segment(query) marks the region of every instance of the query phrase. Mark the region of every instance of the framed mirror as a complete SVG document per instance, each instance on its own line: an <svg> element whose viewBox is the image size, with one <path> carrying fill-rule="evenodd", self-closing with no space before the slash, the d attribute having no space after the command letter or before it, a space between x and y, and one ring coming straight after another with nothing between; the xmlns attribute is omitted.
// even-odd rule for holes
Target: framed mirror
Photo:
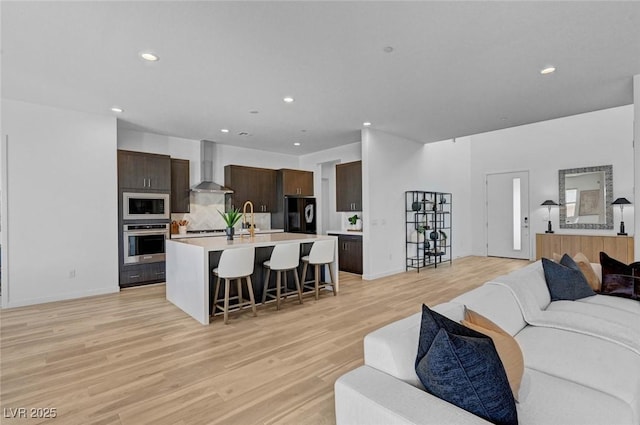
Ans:
<svg viewBox="0 0 640 425"><path fill-rule="evenodd" d="M613 198L613 188L612 165L598 166L559 170L559 201L560 207L559 222L560 228L569 229L613 229L613 209L611 205Z"/></svg>

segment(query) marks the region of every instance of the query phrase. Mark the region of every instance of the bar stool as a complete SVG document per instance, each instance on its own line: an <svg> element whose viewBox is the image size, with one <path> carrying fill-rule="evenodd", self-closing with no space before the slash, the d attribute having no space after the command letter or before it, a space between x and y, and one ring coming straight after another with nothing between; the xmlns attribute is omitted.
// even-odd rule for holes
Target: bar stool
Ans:
<svg viewBox="0 0 640 425"><path fill-rule="evenodd" d="M333 264L335 256L335 239L330 239L326 240L319 240L314 242L308 256L301 257L304 264L302 274L303 282L306 277L307 268L309 264L314 265L315 269L314 274L314 279L315 299L319 300L320 270L320 266L327 264L329 267L329 275L334 296L337 295L333 268ZM324 284L325 289L328 285ZM304 281L303 285L307 283Z"/></svg>
<svg viewBox="0 0 640 425"><path fill-rule="evenodd" d="M228 324L229 305L230 297L229 294L231 281L236 279L238 295L231 298L237 298L236 310L240 310L246 305L251 305L254 317L257 315L251 278L254 267L255 251L253 247L229 249L223 251L221 255L218 267L212 271L216 278L213 302L212 316L216 314L216 309L222 310L224 314L224 323ZM224 279L224 298L223 307L218 306L218 297L221 279ZM242 278L245 278L247 289L249 296L249 301L244 301L242 294Z"/></svg>
<svg viewBox="0 0 640 425"><path fill-rule="evenodd" d="M286 300L287 295L297 294L300 304L303 304L302 296L302 292L297 272L297 268L300 260L300 243L288 243L275 245L271 255L270 260L265 261L263 265L267 270L266 277L264 281L262 303L265 304L267 295L276 299L276 309L280 310L280 301L283 296ZM289 291L287 283L287 271L293 271L296 287L296 291ZM268 289L270 278L271 270L276 271L276 288ZM284 293L282 293L281 286L282 280L284 280ZM268 293L275 290L275 295ZM284 279L281 277L284 273Z"/></svg>

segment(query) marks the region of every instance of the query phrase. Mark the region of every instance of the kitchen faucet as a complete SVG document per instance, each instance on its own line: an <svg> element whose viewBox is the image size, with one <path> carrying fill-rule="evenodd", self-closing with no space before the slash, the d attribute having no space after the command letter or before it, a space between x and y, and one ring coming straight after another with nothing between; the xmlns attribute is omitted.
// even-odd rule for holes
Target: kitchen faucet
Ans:
<svg viewBox="0 0 640 425"><path fill-rule="evenodd" d="M251 238L255 237L254 236L255 231L254 216L254 210L253 203L250 201L246 201L243 206L243 221L242 219L243 225L247 224L246 219L246 214L247 206L251 207L250 208L250 213L251 221L249 227L249 233Z"/></svg>

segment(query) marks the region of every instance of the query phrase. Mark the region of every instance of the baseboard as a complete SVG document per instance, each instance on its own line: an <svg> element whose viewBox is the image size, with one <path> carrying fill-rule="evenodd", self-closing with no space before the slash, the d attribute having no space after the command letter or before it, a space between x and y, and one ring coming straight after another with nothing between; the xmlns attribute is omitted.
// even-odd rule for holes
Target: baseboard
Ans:
<svg viewBox="0 0 640 425"><path fill-rule="evenodd" d="M374 274L363 274L362 279L365 280L373 280L386 277L397 274L406 272L404 268L399 268L401 269L392 270L378 273Z"/></svg>
<svg viewBox="0 0 640 425"><path fill-rule="evenodd" d="M117 293L121 290L117 285L115 287L101 288L88 291L74 292L59 294L54 296L15 300L7 299L7 305L3 308L13 308L39 304L69 300L101 295Z"/></svg>

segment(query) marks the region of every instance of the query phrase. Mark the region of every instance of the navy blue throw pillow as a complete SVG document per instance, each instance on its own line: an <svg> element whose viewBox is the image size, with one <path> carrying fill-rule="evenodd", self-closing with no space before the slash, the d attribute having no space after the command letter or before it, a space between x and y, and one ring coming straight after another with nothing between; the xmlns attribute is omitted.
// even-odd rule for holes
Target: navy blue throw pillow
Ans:
<svg viewBox="0 0 640 425"><path fill-rule="evenodd" d="M551 297L551 301L564 300L575 300L595 295L597 294L592 290L583 274L575 263L569 256L565 254L562 259L567 264L573 263L574 268L561 264L556 263L546 258L542 258L542 262L545 278Z"/></svg>
<svg viewBox="0 0 640 425"><path fill-rule="evenodd" d="M628 265L608 256L605 252L600 252L600 263L602 267L602 279L601 294L606 295L611 295L640 300L640 262L636 262Z"/></svg>
<svg viewBox="0 0 640 425"><path fill-rule="evenodd" d="M422 316L418 349L415 365L417 366L419 362L425 355L428 351L439 330L444 329L453 334L464 336L469 336L479 338L489 338L489 337L464 326L432 310L427 306L423 304L422 309Z"/></svg>
<svg viewBox="0 0 640 425"><path fill-rule="evenodd" d="M456 335L442 328L436 334L428 351L416 366L416 371L427 392L495 424L502 425L514 425L518 423L515 402L504 368L491 339Z"/></svg>

